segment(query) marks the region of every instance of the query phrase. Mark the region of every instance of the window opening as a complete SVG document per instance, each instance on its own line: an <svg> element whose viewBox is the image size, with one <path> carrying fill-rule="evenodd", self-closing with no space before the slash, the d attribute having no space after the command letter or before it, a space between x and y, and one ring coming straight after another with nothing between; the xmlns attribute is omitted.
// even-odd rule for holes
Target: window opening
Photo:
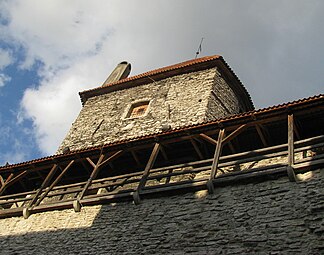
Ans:
<svg viewBox="0 0 324 255"><path fill-rule="evenodd" d="M127 118L135 118L143 116L146 112L148 108L149 102L150 101L144 101L146 102L141 102L133 104L130 109L127 115Z"/></svg>

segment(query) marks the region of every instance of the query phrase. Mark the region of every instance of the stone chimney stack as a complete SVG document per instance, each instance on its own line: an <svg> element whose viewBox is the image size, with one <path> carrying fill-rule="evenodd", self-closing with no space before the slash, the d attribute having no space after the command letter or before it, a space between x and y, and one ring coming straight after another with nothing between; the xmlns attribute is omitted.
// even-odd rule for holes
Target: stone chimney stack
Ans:
<svg viewBox="0 0 324 255"><path fill-rule="evenodd" d="M117 66L102 85L103 87L110 83L112 83L122 79L127 78L130 73L131 69L131 64L125 61L122 62L117 65Z"/></svg>

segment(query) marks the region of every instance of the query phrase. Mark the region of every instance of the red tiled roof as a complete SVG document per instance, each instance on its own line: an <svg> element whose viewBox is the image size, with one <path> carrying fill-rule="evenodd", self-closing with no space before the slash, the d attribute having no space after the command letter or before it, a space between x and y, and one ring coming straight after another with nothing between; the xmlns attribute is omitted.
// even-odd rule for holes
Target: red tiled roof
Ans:
<svg viewBox="0 0 324 255"><path fill-rule="evenodd" d="M140 74L123 79L112 83L107 84L103 86L102 87L112 86L130 81L136 80L145 77L151 76L162 73L186 67L205 62L222 58L222 57L218 55L214 55L212 56L208 56L196 59L190 60L176 64L160 68L153 70ZM101 87L100 87L92 89L81 92L82 93L95 90L101 88Z"/></svg>
<svg viewBox="0 0 324 255"><path fill-rule="evenodd" d="M225 123L242 119L253 116L257 117L261 117L263 114L274 113L277 111L285 110L290 107L292 110L296 107L311 105L315 104L318 105L324 105L324 94L320 94L307 98L300 99L295 101L285 103L269 107L252 111L234 115L229 116L211 121L203 123L194 124L183 127L181 127L162 132L162 131L146 135L118 141L110 143L104 144L103 147L108 147L117 145L122 144L126 144L130 142L143 140L166 135L173 134L188 130L210 126L221 123L225 124ZM77 154L81 153L94 151L102 149L102 145L73 151L66 154L59 154L20 163L4 166L0 166L0 171L24 166L42 162L56 160L60 158L68 157Z"/></svg>
<svg viewBox="0 0 324 255"><path fill-rule="evenodd" d="M191 60L168 66L160 68L130 77L111 83L95 88L80 92L79 94L81 98L82 103L84 104L88 98L105 93L107 93L107 89L112 89L113 87L117 89L123 87L120 85L140 83L140 85L153 82L152 80L156 81L177 75L181 74L201 70L198 68L208 69L206 68L211 68L217 65L217 63L221 62L239 84L239 88L242 98L246 99L252 111L253 107L253 103L250 96L248 92L242 83L230 67L225 61L222 56L218 55L213 55Z"/></svg>

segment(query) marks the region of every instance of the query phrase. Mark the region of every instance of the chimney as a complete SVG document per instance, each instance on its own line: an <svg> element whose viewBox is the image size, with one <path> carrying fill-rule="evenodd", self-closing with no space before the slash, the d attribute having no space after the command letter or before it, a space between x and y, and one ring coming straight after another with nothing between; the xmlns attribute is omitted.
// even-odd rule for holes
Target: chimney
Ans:
<svg viewBox="0 0 324 255"><path fill-rule="evenodd" d="M117 65L117 66L109 76L103 84L102 86L106 86L106 85L117 81L122 79L127 78L130 73L131 69L131 64L125 61L122 62Z"/></svg>

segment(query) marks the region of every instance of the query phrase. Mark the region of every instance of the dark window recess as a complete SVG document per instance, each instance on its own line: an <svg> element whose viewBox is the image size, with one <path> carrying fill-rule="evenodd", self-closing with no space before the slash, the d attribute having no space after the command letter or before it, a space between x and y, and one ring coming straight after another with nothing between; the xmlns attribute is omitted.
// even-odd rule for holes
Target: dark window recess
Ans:
<svg viewBox="0 0 324 255"><path fill-rule="evenodd" d="M141 102L133 104L130 109L130 110L127 115L127 118L134 118L142 116L146 113L149 103L148 101L144 101L146 102Z"/></svg>

